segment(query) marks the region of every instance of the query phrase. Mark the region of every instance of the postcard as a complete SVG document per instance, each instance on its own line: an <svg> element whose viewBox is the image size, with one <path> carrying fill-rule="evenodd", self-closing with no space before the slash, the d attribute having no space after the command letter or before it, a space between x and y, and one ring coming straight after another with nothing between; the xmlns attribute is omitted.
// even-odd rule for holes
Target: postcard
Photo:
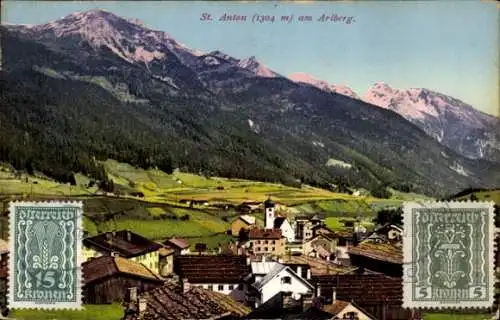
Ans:
<svg viewBox="0 0 500 320"><path fill-rule="evenodd" d="M2 6L0 88L0 317L8 319L58 319L134 320L145 319L366 319L373 320L440 319L498 319L498 207L500 200L499 20L497 3L485 1L117 1L5 1Z"/></svg>

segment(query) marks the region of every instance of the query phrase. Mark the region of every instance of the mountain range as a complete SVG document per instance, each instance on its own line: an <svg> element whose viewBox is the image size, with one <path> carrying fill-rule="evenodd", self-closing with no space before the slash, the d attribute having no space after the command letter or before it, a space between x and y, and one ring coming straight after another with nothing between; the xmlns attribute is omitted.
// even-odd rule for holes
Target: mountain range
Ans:
<svg viewBox="0 0 500 320"><path fill-rule="evenodd" d="M331 84L326 81L317 79L305 73L295 73L288 76L293 81L311 85L328 92L342 94L349 97L363 101L376 106L394 111L422 129L433 138L462 155L472 159L484 159L500 163L500 119L482 112L455 98L424 88L413 88L405 90L396 89L382 82L375 83L364 95L360 96L349 87Z"/></svg>
<svg viewBox="0 0 500 320"><path fill-rule="evenodd" d="M380 195L387 187L439 196L457 192L467 187L494 187L500 180L500 162L498 158L497 132L485 126L471 131L472 143L459 138L460 148L456 146L449 129L437 136L435 130L461 123L475 123L470 119L463 119L464 114L474 118L479 113L449 97L428 91L391 93L390 104L362 98L347 88L329 85L319 80L312 84L303 73L290 78L279 74L252 57L239 60L219 51L205 53L188 48L165 32L149 29L138 21L123 18L101 9L72 14L51 23L30 26L2 25L3 52L0 84L2 104L0 115L0 159L21 168L39 172L70 182L73 171L95 175L95 160L111 158L143 167L155 166L168 171L175 167L204 174L282 182L293 185L304 183L321 186L344 184L366 188ZM412 108L405 103L418 96L429 104L450 104L423 121L399 111ZM495 118L484 122L495 127ZM478 144L473 140L480 136L486 137ZM449 119L444 124L440 111Z"/></svg>

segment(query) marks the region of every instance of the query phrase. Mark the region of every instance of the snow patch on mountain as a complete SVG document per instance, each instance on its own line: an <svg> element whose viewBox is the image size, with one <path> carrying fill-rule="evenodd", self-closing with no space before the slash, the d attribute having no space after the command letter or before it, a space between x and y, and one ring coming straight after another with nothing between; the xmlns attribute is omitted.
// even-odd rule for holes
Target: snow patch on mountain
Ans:
<svg viewBox="0 0 500 320"><path fill-rule="evenodd" d="M469 174L463 167L463 166L457 163L453 164L455 165L448 167L459 174L463 176L469 176Z"/></svg>
<svg viewBox="0 0 500 320"><path fill-rule="evenodd" d="M368 103L384 108L393 110L404 116L410 117L414 119L423 119L428 116L438 117L439 114L435 106L431 105L428 96L422 91L425 89L420 89L414 88L406 90L393 89L388 85L382 82L377 82L374 86L369 89L367 93L363 96L363 100Z"/></svg>
<svg viewBox="0 0 500 320"><path fill-rule="evenodd" d="M260 126L253 121L254 120L248 119L248 123L250 128L253 132L258 134L259 132L260 134Z"/></svg>
<svg viewBox="0 0 500 320"><path fill-rule="evenodd" d="M327 161L326 166L335 166L344 168L348 169L352 168L352 165L343 161L337 159L331 158Z"/></svg>
<svg viewBox="0 0 500 320"><path fill-rule="evenodd" d="M325 147L324 143L323 143L319 141L314 141L311 143L315 146L323 148Z"/></svg>
<svg viewBox="0 0 500 320"><path fill-rule="evenodd" d="M309 74L301 72L297 72L289 75L287 78L294 82L308 84L317 87L317 88L328 92L341 94L352 98L359 99L359 97L352 89L347 86L343 85L337 85L331 84L326 81L317 79Z"/></svg>
<svg viewBox="0 0 500 320"><path fill-rule="evenodd" d="M240 67L248 70L260 77L266 77L273 78L279 76L276 73L265 66L258 61L257 60L255 56L253 56L241 60L236 64Z"/></svg>

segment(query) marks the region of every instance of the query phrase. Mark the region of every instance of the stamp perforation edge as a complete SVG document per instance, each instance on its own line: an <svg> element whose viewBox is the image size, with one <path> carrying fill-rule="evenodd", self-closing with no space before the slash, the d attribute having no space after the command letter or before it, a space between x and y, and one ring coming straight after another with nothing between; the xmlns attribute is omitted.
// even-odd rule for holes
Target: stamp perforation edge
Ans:
<svg viewBox="0 0 500 320"><path fill-rule="evenodd" d="M84 261L82 249L83 244L82 239L83 201L77 201L54 200L36 201L21 201L17 200L9 202L8 217L9 223L8 237L9 257L7 274L8 278L7 285L7 302L6 307L10 309L45 310L84 310L83 303L83 284L82 265ZM75 283L77 286L75 291L76 297L75 302L58 302L50 304L32 304L24 302L20 303L11 303L14 299L14 279L12 270L15 270L15 260L13 255L15 251L15 241L11 238L14 236L13 229L15 226L15 219L12 217L16 207L24 206L29 207L49 207L55 205L69 206L77 208L77 214L75 234L76 234L76 278Z"/></svg>
<svg viewBox="0 0 500 320"><path fill-rule="evenodd" d="M497 281L495 255L498 250L496 240L497 235L495 224L494 201L473 201L467 200L465 201L417 201L405 202L403 205L403 226L404 234L402 238L403 244L403 275L402 279L403 291L403 308L424 311L449 311L454 310L461 311L476 311L481 312L493 309L496 302L495 295L495 289ZM461 208L488 209L487 219L488 223L488 240L490 244L488 255L490 265L488 269L490 282L487 290L488 302L474 301L463 301L447 303L436 301L419 302L411 299L413 275L414 265L411 260L411 255L413 243L413 226L411 216L411 210L417 208L433 208L439 208L447 207L452 208Z"/></svg>

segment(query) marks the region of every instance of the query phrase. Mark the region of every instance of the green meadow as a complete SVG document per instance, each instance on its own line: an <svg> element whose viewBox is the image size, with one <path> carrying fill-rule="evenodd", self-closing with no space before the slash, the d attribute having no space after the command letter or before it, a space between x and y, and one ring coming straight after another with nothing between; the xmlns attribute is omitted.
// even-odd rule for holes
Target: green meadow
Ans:
<svg viewBox="0 0 500 320"><path fill-rule="evenodd" d="M119 303L108 305L84 305L85 309L80 311L72 310L46 310L42 311L38 310L20 309L15 309L9 314L9 318L19 320L97 320L118 320L123 318L124 314L124 308Z"/></svg>

